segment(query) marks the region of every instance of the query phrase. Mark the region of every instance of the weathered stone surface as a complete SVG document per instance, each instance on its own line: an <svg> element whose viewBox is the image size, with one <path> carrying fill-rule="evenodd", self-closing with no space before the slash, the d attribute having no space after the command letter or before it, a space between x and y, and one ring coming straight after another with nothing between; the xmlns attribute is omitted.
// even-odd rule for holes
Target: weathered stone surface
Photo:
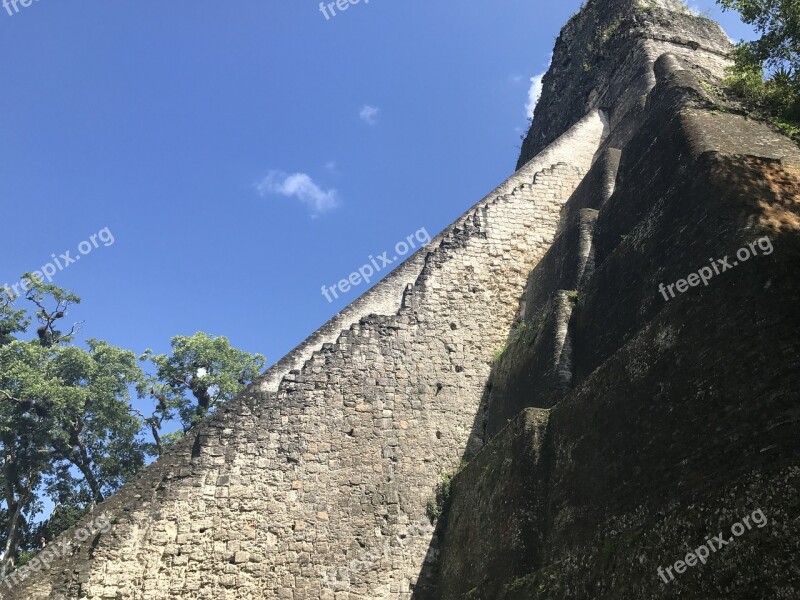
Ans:
<svg viewBox="0 0 800 600"><path fill-rule="evenodd" d="M400 290L392 279L385 285L400 296L383 314L364 314L330 342L321 343L304 364L283 374L276 392L258 391L275 380L274 372L200 426L196 432L97 509L115 519L112 531L54 564L50 571L30 578L15 597L38 598L57 596L96 599L109 595L128 598L323 598L338 597L407 598L428 585L425 566L435 560L425 510L442 474L454 469L465 453L474 453L483 443L483 427L473 422L484 394L493 353L502 346L516 314L527 275L551 245L557 230L562 206L585 176L608 129L602 113L594 111L441 234L422 256L413 284ZM381 283L371 297L382 298ZM314 340L331 339L323 330Z"/></svg>
<svg viewBox="0 0 800 600"><path fill-rule="evenodd" d="M647 94L656 83L652 65L659 56L668 53L687 59L697 71L719 76L729 63L727 55L732 47L727 36L715 21L694 16L677 0L589 0L583 10L576 14L564 28L556 42L551 66L543 81L542 97L535 109L534 122L523 144L518 166L522 166L591 109L600 107L608 113L611 126L615 129L631 112L640 110ZM625 133L622 127L617 135ZM618 141L612 147L621 147Z"/></svg>
<svg viewBox="0 0 800 600"><path fill-rule="evenodd" d="M454 600L497 597L498 582L513 581L519 572L526 573L539 567L543 561L544 537L547 511L546 473L542 466L546 460L542 455L549 414L547 409L527 409L518 414L475 459L461 471L452 484L450 501L446 507L445 519L446 525L442 532L440 577L447 585L442 586L436 597L442 600Z"/></svg>
<svg viewBox="0 0 800 600"><path fill-rule="evenodd" d="M570 316L568 333L573 367L571 383L559 396L542 398L539 392L544 368L524 337L511 334L506 355L526 358L507 362L495 371L489 414L527 406L549 408L545 430L537 434L536 459L519 476L497 477L489 487L474 475L482 469L505 474L526 456L508 449L530 447L531 435L512 424L500 431L453 481L452 508L440 526L442 551L434 597L507 600L612 598L644 600L668 598L715 599L800 598L800 573L795 558L800 550L800 414L797 390L800 343L797 339L800 284L792 274L800 256L800 171L797 167L797 146L765 125L718 110L704 93L700 78L710 76L676 55L665 55L654 62L654 86L638 111L632 111L613 127L600 154L621 153L612 194L602 194L599 161L564 208L564 224L552 248L531 274L520 311L527 316L574 276L585 250L576 242L575 221L587 206L599 210L592 234L593 270L576 285L576 305ZM682 573L658 574L721 532L731 542ZM709 257L730 262L705 285L698 279L673 297L663 297L658 284L673 284L712 264ZM752 520L740 539L730 532L747 516ZM752 524L755 510L767 516L762 528ZM512 535L502 529L509 522L518 525ZM478 568L481 559L493 568ZM746 247L749 258L736 254Z"/></svg>
<svg viewBox="0 0 800 600"><path fill-rule="evenodd" d="M716 23L687 14L678 0L592 0L563 29L517 172L386 278L270 369L258 383L224 407L59 540L66 551L48 567L0 593L10 600L121 598L134 600L287 598L292 600L610 598L799 598L798 549L798 378L797 303L800 291L792 272L800 256L800 171L796 146L764 125L716 109L701 82L715 80L728 63L729 41ZM768 527L752 531L711 562L664 586L655 571L759 507L771 518ZM760 238L769 239L773 250L672 298L663 298L658 284L671 284ZM465 460L438 521L427 521L438 488ZM86 529L101 514L114 523L108 533Z"/></svg>
<svg viewBox="0 0 800 600"><path fill-rule="evenodd" d="M488 386L488 399L485 409L485 438L491 438L522 410L531 406L546 408L553 406L570 387L572 376L572 345L568 330L576 299L575 292L555 289L548 300L524 320L516 323L507 347L495 362Z"/></svg>

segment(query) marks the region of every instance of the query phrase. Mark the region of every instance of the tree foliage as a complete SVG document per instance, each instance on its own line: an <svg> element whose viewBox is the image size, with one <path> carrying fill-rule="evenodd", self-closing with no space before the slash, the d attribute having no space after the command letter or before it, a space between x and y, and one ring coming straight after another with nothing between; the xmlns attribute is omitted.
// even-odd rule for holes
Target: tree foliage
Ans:
<svg viewBox="0 0 800 600"><path fill-rule="evenodd" d="M0 553L0 576L22 563L40 548L40 539L51 540L118 489L146 463L149 456L157 456L170 443L256 378L265 364L264 357L234 349L226 338L199 333L189 337L174 337L170 354L157 355L148 350L139 360L135 353L93 338L80 345L75 342L82 323L66 324L70 310L80 303L80 297L25 274L29 284L24 297L15 299L0 289ZM133 402L155 405L148 417ZM45 504L54 507L46 519L41 519ZM16 301L25 302L28 309L16 307Z"/></svg>
<svg viewBox="0 0 800 600"><path fill-rule="evenodd" d="M725 10L738 10L744 22L754 26L760 37L754 41L740 43L735 50L735 66L731 71L726 82L729 88L769 115L778 118L792 134L791 123L800 123L800 0L717 0Z"/></svg>
<svg viewBox="0 0 800 600"><path fill-rule="evenodd" d="M191 337L176 336L171 341L172 354L155 355L151 350L146 351L142 358L155 364L156 374L143 389L156 399L157 405L154 415L159 420L179 418L185 432L216 409L221 403L230 399L258 376L266 362L263 356L234 349L226 337L213 337L199 331Z"/></svg>

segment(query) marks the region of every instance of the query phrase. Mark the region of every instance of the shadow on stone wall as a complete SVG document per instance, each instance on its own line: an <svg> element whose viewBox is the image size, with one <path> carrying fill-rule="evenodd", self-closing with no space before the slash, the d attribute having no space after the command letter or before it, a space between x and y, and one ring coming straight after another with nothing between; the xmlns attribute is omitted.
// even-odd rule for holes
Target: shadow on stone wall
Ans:
<svg viewBox="0 0 800 600"><path fill-rule="evenodd" d="M796 597L800 588L800 573L793 558L800 552L800 525L797 500L800 489L800 403L799 281L794 273L800 261L800 155L760 123L754 136L735 116L688 110L670 103L670 112L651 119L625 149L615 194L601 210L595 232L596 271L580 292L570 324L576 367L570 389L558 402L536 407L542 390L528 389L529 405L498 432L454 479L414 600L526 600L530 598L608 597L631 599ZM665 587L656 570L686 556L688 546L723 531L757 508L769 516L769 524L714 557L714 563L692 570ZM725 257L731 266L708 281L664 300L658 284L672 284ZM472 430L483 437L497 380L514 374L495 369ZM517 330L508 337L511 346L529 343ZM537 361L518 360L512 369L523 370ZM748 260L736 255L748 247Z"/></svg>

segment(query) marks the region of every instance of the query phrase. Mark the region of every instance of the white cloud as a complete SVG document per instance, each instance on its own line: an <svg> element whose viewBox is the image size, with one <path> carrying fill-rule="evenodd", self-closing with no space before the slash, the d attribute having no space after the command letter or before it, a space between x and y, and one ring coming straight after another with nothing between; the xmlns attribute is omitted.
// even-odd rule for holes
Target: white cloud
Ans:
<svg viewBox="0 0 800 600"><path fill-rule="evenodd" d="M338 206L339 202L336 189L325 190L315 183L310 176L304 173L287 174L279 171L271 171L262 181L256 184L256 189L262 197L270 194L293 198L308 206L313 218Z"/></svg>
<svg viewBox="0 0 800 600"><path fill-rule="evenodd" d="M546 72L543 72L530 78L531 85L528 92L528 101L525 106L526 116L531 119L533 118L534 111L543 91L543 78Z"/></svg>
<svg viewBox="0 0 800 600"><path fill-rule="evenodd" d="M329 172L333 174L337 174L337 165L336 161L332 160L327 162L324 166L325 169Z"/></svg>
<svg viewBox="0 0 800 600"><path fill-rule="evenodd" d="M543 79L552 64L552 54L551 54L548 61L547 68L542 72L530 78L531 85L528 92L528 100L525 106L526 115L529 119L533 119L534 110L540 99L543 89Z"/></svg>
<svg viewBox="0 0 800 600"><path fill-rule="evenodd" d="M364 105L361 109L359 115L360 119L369 125L373 125L377 124L378 120L378 116L380 109L376 107L368 105Z"/></svg>

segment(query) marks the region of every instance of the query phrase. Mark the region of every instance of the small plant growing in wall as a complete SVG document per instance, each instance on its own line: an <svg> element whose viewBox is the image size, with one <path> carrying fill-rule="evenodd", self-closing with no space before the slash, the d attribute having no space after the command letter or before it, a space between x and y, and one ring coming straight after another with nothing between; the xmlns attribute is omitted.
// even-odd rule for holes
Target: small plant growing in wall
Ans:
<svg viewBox="0 0 800 600"><path fill-rule="evenodd" d="M575 291L568 291L567 296L568 300L575 306L579 306L583 300L583 296L581 292Z"/></svg>
<svg viewBox="0 0 800 600"><path fill-rule="evenodd" d="M622 17L617 17L614 21L602 30L601 36L603 43L607 42L617 31L620 27L622 23Z"/></svg>
<svg viewBox="0 0 800 600"><path fill-rule="evenodd" d="M493 364L497 364L499 362L503 355L505 351L505 347L501 348L499 348L493 352L492 357L492 362Z"/></svg>
<svg viewBox="0 0 800 600"><path fill-rule="evenodd" d="M452 484L453 480L468 464L462 459L457 469L452 474L443 474L438 484L434 497L429 499L426 506L426 515L432 525L435 525L448 511L452 497Z"/></svg>

